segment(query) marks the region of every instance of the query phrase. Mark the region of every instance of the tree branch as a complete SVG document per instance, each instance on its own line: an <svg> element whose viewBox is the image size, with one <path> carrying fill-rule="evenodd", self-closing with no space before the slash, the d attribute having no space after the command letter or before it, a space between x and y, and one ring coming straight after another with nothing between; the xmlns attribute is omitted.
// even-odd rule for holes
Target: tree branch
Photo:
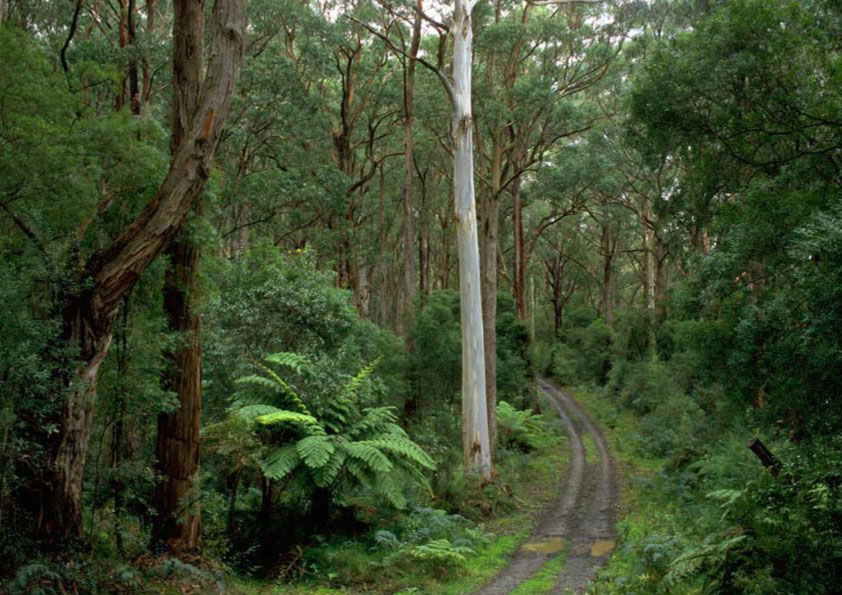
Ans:
<svg viewBox="0 0 842 595"><path fill-rule="evenodd" d="M35 246L43 256L47 257L47 253L42 242L32 229L9 208L6 202L0 200L0 207L11 219L15 224Z"/></svg>
<svg viewBox="0 0 842 595"><path fill-rule="evenodd" d="M386 36L372 27L350 15L346 15L346 17L358 24L383 41L392 51L397 53L408 59L416 61L424 66L435 74L442 83L444 87L452 106L455 106L456 102L455 92L450 82L444 74L435 66L423 58L416 56L412 56L397 46Z"/></svg>

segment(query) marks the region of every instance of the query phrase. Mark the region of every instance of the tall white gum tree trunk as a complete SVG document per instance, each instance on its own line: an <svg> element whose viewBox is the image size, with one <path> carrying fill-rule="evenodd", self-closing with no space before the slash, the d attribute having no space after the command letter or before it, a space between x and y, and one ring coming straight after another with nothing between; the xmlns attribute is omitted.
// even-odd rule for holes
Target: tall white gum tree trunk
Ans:
<svg viewBox="0 0 842 595"><path fill-rule="evenodd" d="M462 339L462 430L464 463L466 469L480 474L483 479L490 479L493 473L490 444L486 391L485 362L480 275L480 265L474 181L471 84L472 76L472 23L471 14L477 0L454 0L452 31L454 39L452 83L444 73L421 57L409 54L392 44L388 37L366 24L351 17L356 22L380 38L393 50L409 59L416 60L436 74L444 86L452 106L452 136L455 149L453 182L457 225Z"/></svg>
<svg viewBox="0 0 842 595"><path fill-rule="evenodd" d="M466 467L480 473L485 480L491 477L492 467L486 398L485 361L480 282L480 269L474 179L471 84L472 76L472 23L471 14L477 0L455 0L452 23L454 40L453 57L453 116L452 131L455 149L454 158L454 192L457 223L462 337L462 425L464 460Z"/></svg>

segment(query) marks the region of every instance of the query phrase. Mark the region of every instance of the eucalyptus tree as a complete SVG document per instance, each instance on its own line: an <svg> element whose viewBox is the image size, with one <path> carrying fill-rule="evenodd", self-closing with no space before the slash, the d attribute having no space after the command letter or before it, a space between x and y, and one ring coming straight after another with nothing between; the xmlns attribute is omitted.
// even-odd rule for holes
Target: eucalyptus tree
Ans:
<svg viewBox="0 0 842 595"><path fill-rule="evenodd" d="M243 43L243 4L237 0L216 0L211 19L211 54L204 79L194 93L180 87L179 76L175 76L174 129L183 131L183 136L172 156L169 170L154 196L113 242L93 254L75 273L75 288L69 293L64 314L65 337L69 345L78 350L78 366L65 380L67 393L52 461L52 489L41 530L48 537L59 540L81 536L82 476L91 433L94 400L99 369L110 347L114 318L122 298L178 231L204 187L229 111ZM177 11L174 26L176 36L200 38L204 15L191 19ZM183 64L189 62L177 54L187 47L175 45L176 63Z"/></svg>
<svg viewBox="0 0 842 595"><path fill-rule="evenodd" d="M421 57L414 58L437 75L443 86L451 107L451 126L450 133L453 150L453 177L452 182L455 204L459 266L461 331L462 335L462 437L465 468L479 473L488 480L492 474L492 465L486 395L486 354L484 349L479 251L474 173L472 96L473 52L473 10L478 0L454 0L449 29L453 38L452 61L452 77L446 76L441 69ZM406 52L396 47L387 36L362 22L355 21L377 35L394 51L406 56ZM426 20L444 30L445 25L426 15Z"/></svg>

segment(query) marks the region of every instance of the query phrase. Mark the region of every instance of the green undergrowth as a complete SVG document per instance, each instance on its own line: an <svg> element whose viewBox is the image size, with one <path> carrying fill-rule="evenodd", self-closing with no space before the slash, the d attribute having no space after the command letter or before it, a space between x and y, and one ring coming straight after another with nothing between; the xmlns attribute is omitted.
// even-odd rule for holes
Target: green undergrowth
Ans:
<svg viewBox="0 0 842 595"><path fill-rule="evenodd" d="M460 549L461 539L431 541L421 546L407 545L398 528L374 532L376 545L368 538L333 538L312 546L302 555L295 579L253 580L238 578L232 585L234 593L285 595L312 594L341 594L420 593L432 595L459 595L477 590L507 565L510 557L530 535L539 512L551 503L557 495L567 463L567 446L563 426L553 415L544 415L543 420L548 431L528 449L498 448L496 469L498 473L493 482L480 489L466 484L459 500L471 503L471 509L464 511L466 525L460 533L476 537L464 550ZM556 555L545 572L557 575L565 558ZM449 519L441 513L419 523L425 525ZM549 575L533 577L542 584L549 581ZM393 549L379 545L394 539ZM399 525L413 522L411 513ZM543 411L552 411L547 402L542 402Z"/></svg>
<svg viewBox="0 0 842 595"><path fill-rule="evenodd" d="M598 572L597 579L589 586L590 595L616 595L630 593L656 593L655 584L667 571L677 552L685 546L675 528L685 522L689 495L677 496L673 479L665 474L671 463L670 458L651 456L640 444L642 432L641 418L628 409L619 408L614 401L592 390L580 388L574 392L577 399L603 429L604 435L608 441L621 475L620 504L617 527L618 541L615 550ZM686 594L701 593L696 583L677 584L668 592Z"/></svg>

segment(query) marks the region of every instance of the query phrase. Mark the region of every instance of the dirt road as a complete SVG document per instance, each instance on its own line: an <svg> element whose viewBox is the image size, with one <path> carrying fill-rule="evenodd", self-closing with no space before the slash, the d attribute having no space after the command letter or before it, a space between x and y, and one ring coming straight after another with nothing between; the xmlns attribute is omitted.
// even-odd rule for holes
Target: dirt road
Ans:
<svg viewBox="0 0 842 595"><path fill-rule="evenodd" d="M599 427L572 396L539 377L536 384L546 395L565 425L570 450L568 467L557 500L542 513L537 526L530 538L513 557L509 565L480 591L478 595L501 595L509 593L537 573L547 561L567 550L566 562L551 593L583 593L588 583L594 576L597 568L607 557L614 548L616 515L618 492L618 476L614 459Z"/></svg>

